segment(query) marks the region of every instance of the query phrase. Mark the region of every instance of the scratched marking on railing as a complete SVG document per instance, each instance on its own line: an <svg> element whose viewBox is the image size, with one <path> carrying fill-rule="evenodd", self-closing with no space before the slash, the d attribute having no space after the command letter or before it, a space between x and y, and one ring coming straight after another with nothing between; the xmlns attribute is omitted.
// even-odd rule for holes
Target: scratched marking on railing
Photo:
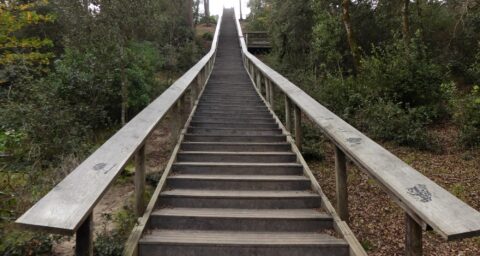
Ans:
<svg viewBox="0 0 480 256"><path fill-rule="evenodd" d="M106 174L116 166L116 164L115 164L111 166L109 167L111 168L106 169L107 165L106 163L100 163L96 164L93 168L95 171L99 171L103 170L104 172L102 173Z"/></svg>
<svg viewBox="0 0 480 256"><path fill-rule="evenodd" d="M426 203L432 201L432 195L428 190L425 184L417 184L417 185L411 188L408 188L408 194L409 194L421 202Z"/></svg>
<svg viewBox="0 0 480 256"><path fill-rule="evenodd" d="M353 138L348 138L347 141L348 142L351 144L357 145L360 144L362 139L360 138L355 138L351 137Z"/></svg>

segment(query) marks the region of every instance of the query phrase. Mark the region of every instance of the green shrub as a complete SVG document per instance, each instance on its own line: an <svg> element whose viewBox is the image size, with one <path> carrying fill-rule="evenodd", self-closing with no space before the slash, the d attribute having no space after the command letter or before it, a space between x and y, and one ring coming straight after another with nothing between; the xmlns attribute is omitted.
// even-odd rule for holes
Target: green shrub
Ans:
<svg viewBox="0 0 480 256"><path fill-rule="evenodd" d="M412 108L404 109L401 105L390 102L379 101L379 102L364 106L357 116L357 123L362 130L368 131L368 134L377 139L391 140L401 145L412 146L423 149L433 149L436 145L428 135L425 125L429 122L428 113L425 109L419 108Z"/></svg>
<svg viewBox="0 0 480 256"><path fill-rule="evenodd" d="M213 25L217 23L216 18L215 16L202 16L200 20L200 24L206 24Z"/></svg>
<svg viewBox="0 0 480 256"><path fill-rule="evenodd" d="M457 124L459 124L461 130L460 137L460 141L465 147L476 148L480 147L480 86L475 86L471 94L466 96L464 100L462 100L459 106L456 117Z"/></svg>
<svg viewBox="0 0 480 256"><path fill-rule="evenodd" d="M315 160L319 161L324 159L324 138L320 130L315 126L303 123L302 126L303 137L302 146L302 153L303 157L307 160Z"/></svg>
<svg viewBox="0 0 480 256"><path fill-rule="evenodd" d="M0 232L1 236L0 243L0 255L9 256L50 255L52 248L54 239L52 236L40 233L36 233L19 231L11 231L4 234L2 229Z"/></svg>
<svg viewBox="0 0 480 256"><path fill-rule="evenodd" d="M206 32L202 35L202 39L206 40L207 41L212 41L214 37L214 35L210 32Z"/></svg>

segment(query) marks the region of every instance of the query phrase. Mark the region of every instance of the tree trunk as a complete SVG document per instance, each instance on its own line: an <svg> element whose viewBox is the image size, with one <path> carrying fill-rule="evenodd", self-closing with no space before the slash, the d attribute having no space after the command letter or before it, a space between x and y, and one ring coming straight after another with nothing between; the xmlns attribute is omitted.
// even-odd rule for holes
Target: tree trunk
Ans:
<svg viewBox="0 0 480 256"><path fill-rule="evenodd" d="M200 5L200 0L196 0L195 3L195 7L194 12L195 10L194 17L194 23L195 27L196 27L200 19L199 7Z"/></svg>
<svg viewBox="0 0 480 256"><path fill-rule="evenodd" d="M346 30L348 42L351 50L351 54L352 54L355 73L358 73L360 68L360 56L358 47L353 31L350 18L350 13L349 9L350 5L350 0L344 0L342 1L343 13L343 22Z"/></svg>
<svg viewBox="0 0 480 256"><path fill-rule="evenodd" d="M410 0L403 0L402 17L402 31L405 44L409 44L410 40L410 29L409 14L409 10Z"/></svg>
<svg viewBox="0 0 480 256"><path fill-rule="evenodd" d="M210 9L209 0L204 0L204 4L205 14L206 17L210 17Z"/></svg>
<svg viewBox="0 0 480 256"><path fill-rule="evenodd" d="M187 22L188 26L192 29L194 29L193 14L193 0L187 0Z"/></svg>
<svg viewBox="0 0 480 256"><path fill-rule="evenodd" d="M120 69L121 75L121 97L122 101L121 106L121 123L122 127L125 126L127 117L128 105L128 83L126 75L126 67L125 62L126 64L125 58L126 58L123 46L122 45L120 49L121 65L121 71Z"/></svg>

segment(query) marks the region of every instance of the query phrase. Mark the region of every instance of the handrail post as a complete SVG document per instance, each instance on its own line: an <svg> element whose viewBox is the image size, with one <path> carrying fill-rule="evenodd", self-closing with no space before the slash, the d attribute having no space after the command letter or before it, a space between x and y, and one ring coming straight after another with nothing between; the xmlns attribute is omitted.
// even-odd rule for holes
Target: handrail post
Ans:
<svg viewBox="0 0 480 256"><path fill-rule="evenodd" d="M275 108L275 90L273 82L269 80L269 84L270 84L269 88L270 90L269 95L270 93L270 105L273 111Z"/></svg>
<svg viewBox="0 0 480 256"><path fill-rule="evenodd" d="M335 156L336 178L336 192L337 210L340 218L344 221L348 222L349 217L348 208L348 197L347 176L346 157L344 152L337 146L335 146Z"/></svg>
<svg viewBox="0 0 480 256"><path fill-rule="evenodd" d="M302 134L301 117L302 113L300 108L296 105L294 107L294 119L295 137L295 142L297 147L301 152L302 148Z"/></svg>
<svg viewBox="0 0 480 256"><path fill-rule="evenodd" d="M288 96L288 95L285 94L285 126L287 130L287 131L291 132L292 131L291 126L292 126L291 121L292 120L291 115L291 101Z"/></svg>
<svg viewBox="0 0 480 256"><path fill-rule="evenodd" d="M256 77L256 81L257 87L260 93L261 96L262 94L262 75L259 71Z"/></svg>
<svg viewBox="0 0 480 256"><path fill-rule="evenodd" d="M271 84L269 79L265 79L265 96L266 100L270 105L270 86Z"/></svg>
<svg viewBox="0 0 480 256"><path fill-rule="evenodd" d="M408 256L420 256L423 254L422 243L422 227L407 213L405 213L405 223L406 227L405 244L405 255Z"/></svg>
<svg viewBox="0 0 480 256"><path fill-rule="evenodd" d="M75 255L78 256L92 256L93 254L93 212L88 215L88 216L78 229L76 232L76 236Z"/></svg>
<svg viewBox="0 0 480 256"><path fill-rule="evenodd" d="M145 145L142 145L138 150L135 155L135 175L134 179L135 187L135 214L137 217L141 217L145 210L144 198L145 190Z"/></svg>

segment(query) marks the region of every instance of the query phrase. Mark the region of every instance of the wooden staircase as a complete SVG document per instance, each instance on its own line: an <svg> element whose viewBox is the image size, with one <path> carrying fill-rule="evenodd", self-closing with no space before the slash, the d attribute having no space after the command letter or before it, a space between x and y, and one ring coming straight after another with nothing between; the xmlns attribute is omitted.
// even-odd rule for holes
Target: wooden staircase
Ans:
<svg viewBox="0 0 480 256"><path fill-rule="evenodd" d="M313 255L349 255L349 244L334 232L334 218L321 209L322 197L311 189L312 181L303 174L304 166L298 163L297 155L292 150L292 145L288 142L286 133L255 88L242 63L241 53L232 12L224 12L218 51L214 69L186 129L171 172L166 181L166 188L161 192L138 245L138 255L183 255L246 255L304 256Z"/></svg>

